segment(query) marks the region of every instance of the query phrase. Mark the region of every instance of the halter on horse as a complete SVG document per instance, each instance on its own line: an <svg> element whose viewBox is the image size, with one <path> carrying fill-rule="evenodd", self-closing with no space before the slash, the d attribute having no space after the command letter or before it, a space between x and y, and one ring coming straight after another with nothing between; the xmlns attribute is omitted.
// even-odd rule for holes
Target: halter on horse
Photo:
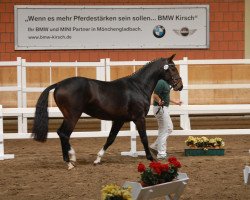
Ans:
<svg viewBox="0 0 250 200"><path fill-rule="evenodd" d="M183 86L177 68L172 60L175 54L168 58L160 58L149 63L132 75L109 82L102 81L81 77L73 77L54 84L46 88L41 94L37 102L32 135L36 141L45 142L47 138L48 128L48 110L47 112L49 91L55 88L54 97L56 103L64 117L63 122L57 132L60 138L64 160L68 165L69 169L73 168L76 160L75 153L69 142L70 136L78 120L83 112L93 117L105 120L109 120L113 121L112 127L106 142L101 150L100 150L94 163L100 163L102 157L107 149L114 141L119 131L125 122L132 121L135 123L145 150L147 159L154 160L149 150L146 129L145 118L149 110L150 104L150 99L158 80L163 79L171 85L175 91L182 90Z"/></svg>

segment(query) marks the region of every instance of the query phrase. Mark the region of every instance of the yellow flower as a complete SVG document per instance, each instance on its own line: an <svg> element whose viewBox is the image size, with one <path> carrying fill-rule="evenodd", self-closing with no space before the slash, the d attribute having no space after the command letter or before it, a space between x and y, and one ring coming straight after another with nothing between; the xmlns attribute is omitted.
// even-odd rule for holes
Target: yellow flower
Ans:
<svg viewBox="0 0 250 200"><path fill-rule="evenodd" d="M209 140L209 144L213 146L216 146L217 144L216 140L213 138Z"/></svg>
<svg viewBox="0 0 250 200"><path fill-rule="evenodd" d="M185 143L187 146L191 145L195 145L197 142L197 138L193 137L194 136L189 136L187 140L186 139Z"/></svg>
<svg viewBox="0 0 250 200"><path fill-rule="evenodd" d="M119 186L115 184L110 184L105 186L104 186L102 190L101 189L102 195L102 200L105 200L110 198L111 197L119 197L123 199L124 200L132 200L131 191L132 188L131 187L125 188Z"/></svg>
<svg viewBox="0 0 250 200"><path fill-rule="evenodd" d="M218 146L220 147L225 146L225 143L222 138L217 137L215 138L208 139L208 138L204 136L200 137L197 137L189 136L187 140L185 142L187 146L191 146L195 145L200 148L214 147Z"/></svg>
<svg viewBox="0 0 250 200"><path fill-rule="evenodd" d="M199 141L202 143L208 142L210 140L208 138L203 136L204 137L199 138Z"/></svg>

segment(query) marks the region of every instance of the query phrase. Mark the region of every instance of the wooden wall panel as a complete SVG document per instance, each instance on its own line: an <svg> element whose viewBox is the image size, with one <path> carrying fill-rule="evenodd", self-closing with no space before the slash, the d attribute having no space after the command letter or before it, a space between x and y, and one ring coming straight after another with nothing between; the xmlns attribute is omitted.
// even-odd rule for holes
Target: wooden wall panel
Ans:
<svg viewBox="0 0 250 200"><path fill-rule="evenodd" d="M16 67L0 67L0 86L17 86L17 72ZM0 105L3 105L3 107L17 107L17 92L7 92L1 91L0 94Z"/></svg>
<svg viewBox="0 0 250 200"><path fill-rule="evenodd" d="M189 90L189 104L197 105L204 104L212 104L216 103L214 101L214 91L212 90Z"/></svg>
<svg viewBox="0 0 250 200"><path fill-rule="evenodd" d="M250 66L248 65L203 65L201 66L195 65L193 66L189 66L189 84L231 84L231 83L235 84L250 83ZM250 103L250 89L218 89L214 90L189 90L189 103L192 104L239 104Z"/></svg>
<svg viewBox="0 0 250 200"><path fill-rule="evenodd" d="M204 66L189 66L188 72L189 80L189 84L208 83L213 83L213 69L206 65L202 65Z"/></svg>
<svg viewBox="0 0 250 200"><path fill-rule="evenodd" d="M218 90L214 90L214 104L233 104L237 102L234 102L233 91L232 89L219 90L218 88Z"/></svg>
<svg viewBox="0 0 250 200"><path fill-rule="evenodd" d="M30 93L27 93L27 107L35 107L37 101L41 93L39 92L34 93L36 92L32 93L34 92Z"/></svg>
<svg viewBox="0 0 250 200"><path fill-rule="evenodd" d="M170 97L172 100L176 100L180 99L180 92L179 91L175 91L171 90Z"/></svg>
<svg viewBox="0 0 250 200"><path fill-rule="evenodd" d="M75 68L71 67L67 67L66 69L66 67L60 68L54 67L56 68L52 68L52 82L55 83L70 77L74 77L75 75Z"/></svg>
<svg viewBox="0 0 250 200"><path fill-rule="evenodd" d="M26 69L26 73L27 87L46 87L48 86L50 82L49 78L50 74L49 68L45 67L44 68L38 67L31 67L33 68L28 68Z"/></svg>
<svg viewBox="0 0 250 200"><path fill-rule="evenodd" d="M17 72L16 67L2 67L1 65L0 70L0 85L3 86L3 85L6 86L13 86L17 85Z"/></svg>
<svg viewBox="0 0 250 200"><path fill-rule="evenodd" d="M27 71L27 86L32 87L46 87L50 85L50 69L47 67L41 68L37 68L33 67L35 68L28 68ZM52 77L52 83L55 83L70 77L74 77L76 73L76 69L74 67L62 68L54 67L51 69ZM78 68L77 71L78 76L82 76L90 78L96 79L96 69L92 67L85 67L83 68ZM28 93L27 96L27 106L30 107L34 107L39 97L40 93ZM49 98L49 106L56 106L52 93Z"/></svg>
<svg viewBox="0 0 250 200"><path fill-rule="evenodd" d="M231 66L221 65L194 65L190 65L189 68L189 83L192 84L200 84L198 83L210 84L223 83L223 84L227 83L231 83L232 79L232 71Z"/></svg>
<svg viewBox="0 0 250 200"><path fill-rule="evenodd" d="M133 72L137 70L135 67L127 66L122 66L116 67L118 66L112 66L111 69L111 80L116 80L116 79L131 75Z"/></svg>
<svg viewBox="0 0 250 200"><path fill-rule="evenodd" d="M232 81L232 71L231 66L218 65L214 65L209 67L213 68L212 69L213 74L212 78L212 82L214 83L221 84L231 83Z"/></svg>
<svg viewBox="0 0 250 200"><path fill-rule="evenodd" d="M91 67L87 68L89 67L86 67L82 68L78 68L78 76L86 77L89 78L96 79L96 68Z"/></svg>
<svg viewBox="0 0 250 200"><path fill-rule="evenodd" d="M239 89L241 90L236 89L234 90L232 90L233 100L233 102L241 104L249 104L250 102L250 89Z"/></svg>
<svg viewBox="0 0 250 200"><path fill-rule="evenodd" d="M206 105L207 104L249 104L250 102L250 89L233 89L213 90L199 90L195 89L197 90L189 90L189 104L193 104L195 105L202 104Z"/></svg>
<svg viewBox="0 0 250 200"><path fill-rule="evenodd" d="M232 83L250 83L250 66L248 65L238 65L237 67L233 66L232 67Z"/></svg>
<svg viewBox="0 0 250 200"><path fill-rule="evenodd" d="M3 91L5 92L0 92L0 105L1 105L6 108L10 108L12 107L16 108L17 106L17 92L7 92Z"/></svg>

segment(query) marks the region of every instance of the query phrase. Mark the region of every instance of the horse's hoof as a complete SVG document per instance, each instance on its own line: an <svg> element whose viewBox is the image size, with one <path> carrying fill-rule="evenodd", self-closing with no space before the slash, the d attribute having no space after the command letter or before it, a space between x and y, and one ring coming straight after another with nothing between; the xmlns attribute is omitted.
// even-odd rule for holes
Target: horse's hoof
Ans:
<svg viewBox="0 0 250 200"><path fill-rule="evenodd" d="M101 163L101 157L98 156L96 160L95 160L93 164L96 165Z"/></svg>
<svg viewBox="0 0 250 200"><path fill-rule="evenodd" d="M92 163L95 165L97 165L101 163L101 162L96 160Z"/></svg>
<svg viewBox="0 0 250 200"><path fill-rule="evenodd" d="M68 170L70 170L76 167L75 166L73 163L69 162L68 164L67 162L68 168Z"/></svg>
<svg viewBox="0 0 250 200"><path fill-rule="evenodd" d="M154 161L155 161L155 160L152 155L148 155L150 156L146 156L147 160Z"/></svg>

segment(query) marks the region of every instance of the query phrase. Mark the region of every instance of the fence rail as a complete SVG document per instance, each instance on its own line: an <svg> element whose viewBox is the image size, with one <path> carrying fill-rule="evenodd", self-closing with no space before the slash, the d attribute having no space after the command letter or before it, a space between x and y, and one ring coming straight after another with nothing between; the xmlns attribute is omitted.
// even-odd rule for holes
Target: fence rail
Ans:
<svg viewBox="0 0 250 200"><path fill-rule="evenodd" d="M16 61L5 61L0 62L0 66L16 67L17 73L17 81L16 86L0 86L0 91L17 91L17 108L2 108L0 114L1 119L8 116L14 116L18 118L18 133L7 134L1 133L5 139L16 139L29 138L27 126L27 118L33 117L34 112L34 108L27 108L27 93L32 92L40 92L44 90L44 87L27 87L27 80L26 76L27 72L27 68L38 67L48 67L50 70L50 84L52 84L52 67L75 67L75 75L78 76L78 68L85 67L92 67L96 69L96 79L106 81L111 81L111 67L128 66L133 66L133 67L145 65L148 61L112 61L108 58L102 59L98 62L28 62L24 59L18 57ZM189 84L188 76L189 66L192 65L223 65L228 64L236 66L239 65L250 65L250 59L210 60L188 60L186 57L181 60L175 61L176 65L179 65L179 69L183 82L184 87L180 94L180 98L184 105L178 107L174 106L170 106L171 114L180 115L180 125L183 130L178 130L174 131L173 135L177 135L216 134L250 134L250 129L242 129L202 130L191 130L189 115L192 114L210 114L233 113L250 114L250 104L220 105L189 105L188 98L190 88L191 89L199 90L202 89L250 89L250 84L243 83L231 84ZM96 132L91 132L73 133L72 137L98 137L107 136L111 126L111 122L101 120L101 130ZM137 154L135 145L136 131L134 124L130 122L130 130L121 132L118 136L131 136L131 150L130 155L135 155ZM61 114L57 108L49 108L50 117L61 117ZM157 131L156 130L148 131L148 135L156 135ZM49 133L49 137L57 137L56 133ZM0 130L3 130L3 124L0 120ZM151 108L148 115L153 115Z"/></svg>

